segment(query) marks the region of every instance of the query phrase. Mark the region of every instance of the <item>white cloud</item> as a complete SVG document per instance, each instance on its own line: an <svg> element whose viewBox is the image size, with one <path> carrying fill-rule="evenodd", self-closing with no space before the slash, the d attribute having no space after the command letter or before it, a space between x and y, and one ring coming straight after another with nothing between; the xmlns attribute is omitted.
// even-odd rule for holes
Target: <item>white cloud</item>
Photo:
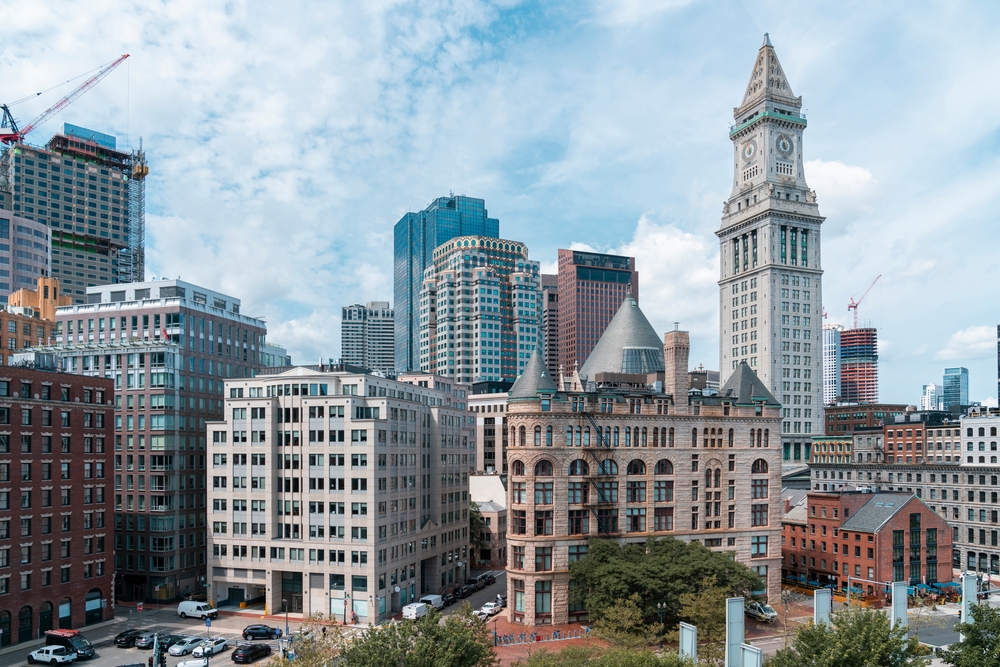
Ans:
<svg viewBox="0 0 1000 667"><path fill-rule="evenodd" d="M951 335L945 345L934 357L940 360L958 360L977 359L994 355L997 349L997 331L995 327L983 325L974 326L958 331Z"/></svg>
<svg viewBox="0 0 1000 667"><path fill-rule="evenodd" d="M328 311L316 310L306 316L268 323L268 341L284 347L291 353L293 364L316 364L321 358L324 362L330 358L336 358L335 351L340 345L340 317Z"/></svg>
<svg viewBox="0 0 1000 667"><path fill-rule="evenodd" d="M652 18L661 13L690 5L695 0L597 0L594 10L595 17L600 24L612 26L632 25Z"/></svg>
<svg viewBox="0 0 1000 667"><path fill-rule="evenodd" d="M836 222L838 226L862 214L871 212L871 201L878 190L878 183L874 176L866 167L849 165L837 160L829 161L818 159L804 162L806 179L810 188L816 191L823 214Z"/></svg>

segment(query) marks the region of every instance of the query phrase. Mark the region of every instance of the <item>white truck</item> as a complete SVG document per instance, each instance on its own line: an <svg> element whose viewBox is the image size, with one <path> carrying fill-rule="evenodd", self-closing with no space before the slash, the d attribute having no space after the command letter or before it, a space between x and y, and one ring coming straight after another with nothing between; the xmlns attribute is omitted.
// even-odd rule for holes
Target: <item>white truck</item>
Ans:
<svg viewBox="0 0 1000 667"><path fill-rule="evenodd" d="M435 608L435 609L439 610L443 609L445 605L443 599L442 595L425 595L419 599L419 602L424 603Z"/></svg>
<svg viewBox="0 0 1000 667"><path fill-rule="evenodd" d="M420 602L409 604L403 607L402 612L403 619L414 620L424 617L427 613L427 604Z"/></svg>

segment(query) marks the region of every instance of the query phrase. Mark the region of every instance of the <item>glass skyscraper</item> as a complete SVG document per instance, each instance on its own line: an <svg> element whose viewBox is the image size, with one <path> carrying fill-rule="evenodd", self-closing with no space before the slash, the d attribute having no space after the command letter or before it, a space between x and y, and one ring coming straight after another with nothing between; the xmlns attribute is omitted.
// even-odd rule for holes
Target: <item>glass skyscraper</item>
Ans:
<svg viewBox="0 0 1000 667"><path fill-rule="evenodd" d="M499 238L499 220L489 217L483 199L460 196L449 196L436 199L421 212L407 212L394 226L394 292L395 314L395 369L397 373L419 370L419 326L421 317L427 317L429 313L419 313L419 296L425 269L433 264L433 251L448 240L460 236L483 236L493 238Z"/></svg>
<svg viewBox="0 0 1000 667"><path fill-rule="evenodd" d="M968 369L964 367L958 367L956 368L946 368L944 372L942 398L943 408L946 410L955 405L969 405L969 393L968 389L969 377Z"/></svg>

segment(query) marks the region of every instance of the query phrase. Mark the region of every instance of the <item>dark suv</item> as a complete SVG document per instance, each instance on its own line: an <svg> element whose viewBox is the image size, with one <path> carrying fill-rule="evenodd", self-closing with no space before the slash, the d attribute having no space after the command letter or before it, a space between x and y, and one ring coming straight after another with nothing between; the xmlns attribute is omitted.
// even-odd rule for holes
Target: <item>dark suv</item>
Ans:
<svg viewBox="0 0 1000 667"><path fill-rule="evenodd" d="M141 630L132 628L124 631L118 634L113 640L115 645L119 647L132 647L135 645L136 639L145 632Z"/></svg>
<svg viewBox="0 0 1000 667"><path fill-rule="evenodd" d="M235 649L231 655L231 660L235 663L251 663L260 658L266 657L271 654L271 647L266 644L242 644Z"/></svg>
<svg viewBox="0 0 1000 667"><path fill-rule="evenodd" d="M475 591L482 590L486 586L485 582L478 578L473 578L475 579L470 579L466 582L466 586L471 586Z"/></svg>
<svg viewBox="0 0 1000 667"><path fill-rule="evenodd" d="M260 624L262 625L252 625L245 627L242 633L244 640L257 639L277 639L283 634L280 629Z"/></svg>
<svg viewBox="0 0 1000 667"><path fill-rule="evenodd" d="M492 585L492 584L496 583L496 579L494 575L487 573L479 576L478 581L482 582L484 586Z"/></svg>

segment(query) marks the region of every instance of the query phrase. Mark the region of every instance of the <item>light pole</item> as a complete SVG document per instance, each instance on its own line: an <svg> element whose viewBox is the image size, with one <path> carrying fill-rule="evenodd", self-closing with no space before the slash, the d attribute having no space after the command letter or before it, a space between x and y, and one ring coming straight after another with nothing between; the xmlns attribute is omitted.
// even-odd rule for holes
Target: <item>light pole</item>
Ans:
<svg viewBox="0 0 1000 667"><path fill-rule="evenodd" d="M344 621L344 625L346 626L348 622L348 608L350 605L350 594L345 593L345 598Z"/></svg>
<svg viewBox="0 0 1000 667"><path fill-rule="evenodd" d="M660 647L662 650L663 646L662 634L663 632L664 618L667 611L667 607L666 603L657 603L657 612L659 620L661 627L660 632L661 636Z"/></svg>
<svg viewBox="0 0 1000 667"><path fill-rule="evenodd" d="M285 612L285 616L286 624L285 630L286 642L290 639L289 633L288 614L288 602L286 599L282 599L283 607Z"/></svg>

